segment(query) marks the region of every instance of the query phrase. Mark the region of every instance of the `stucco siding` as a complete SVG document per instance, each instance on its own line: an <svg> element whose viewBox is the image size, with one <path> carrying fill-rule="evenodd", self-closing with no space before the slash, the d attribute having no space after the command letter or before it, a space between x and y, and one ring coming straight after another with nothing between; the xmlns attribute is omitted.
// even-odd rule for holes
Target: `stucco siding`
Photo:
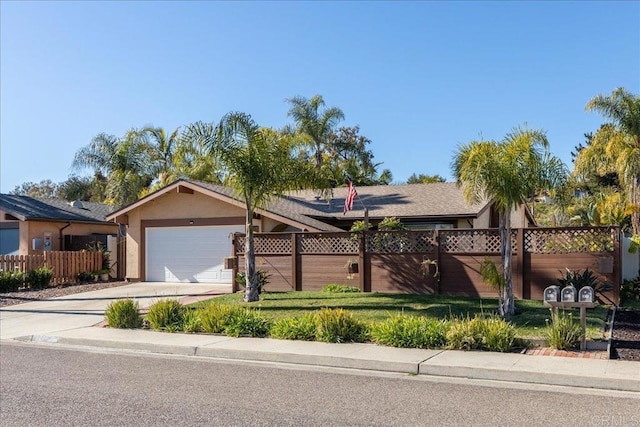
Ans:
<svg viewBox="0 0 640 427"><path fill-rule="evenodd" d="M175 192L167 193L149 201L138 207L127 212L128 217L127 238L126 277L132 280L144 280L141 264L144 256L142 252L142 221L163 220L174 220L183 219L190 220L220 218L245 217L244 209L216 199L198 192L192 194Z"/></svg>
<svg viewBox="0 0 640 427"><path fill-rule="evenodd" d="M32 250L32 242L34 238L43 239L46 232L50 232L52 239L51 250L56 251L63 250L60 238L64 239L64 235L80 235L103 234L111 234L116 235L119 227L115 224L88 224L74 223L63 229L63 227L69 225L65 222L38 221L29 221L20 223L20 254L24 255L41 253L43 250ZM62 229L62 236L60 233Z"/></svg>

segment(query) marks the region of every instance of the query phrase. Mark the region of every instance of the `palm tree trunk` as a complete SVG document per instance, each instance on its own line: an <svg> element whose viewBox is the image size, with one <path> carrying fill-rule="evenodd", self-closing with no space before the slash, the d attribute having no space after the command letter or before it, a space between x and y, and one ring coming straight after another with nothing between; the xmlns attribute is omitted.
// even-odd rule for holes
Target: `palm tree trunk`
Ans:
<svg viewBox="0 0 640 427"><path fill-rule="evenodd" d="M499 314L502 316L511 316L515 313L512 278L512 267L511 263L512 255L511 230L510 219L510 211L500 212L499 221L499 230L501 242L501 254L503 270L504 284L501 294L499 305Z"/></svg>
<svg viewBox="0 0 640 427"><path fill-rule="evenodd" d="M636 208L634 210L632 213L631 218L633 234L640 235L640 182L638 181L638 177L633 179L631 186L630 197L632 205Z"/></svg>
<svg viewBox="0 0 640 427"><path fill-rule="evenodd" d="M245 257L245 294L243 300L245 302L254 302L259 300L259 296L257 282L257 277L255 271L255 257L254 244L253 221L253 209L250 203L247 201L246 220L246 232L245 249L244 253Z"/></svg>

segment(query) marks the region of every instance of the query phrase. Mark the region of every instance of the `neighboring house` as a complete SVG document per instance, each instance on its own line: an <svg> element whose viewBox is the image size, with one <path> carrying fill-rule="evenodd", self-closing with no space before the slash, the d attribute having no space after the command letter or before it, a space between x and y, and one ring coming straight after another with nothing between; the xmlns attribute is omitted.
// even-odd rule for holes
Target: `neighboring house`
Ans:
<svg viewBox="0 0 640 427"><path fill-rule="evenodd" d="M59 199L41 199L18 195L0 194L0 255L13 254L25 255L42 253L45 249L53 251L79 249L72 245L73 241L72 236L92 236L117 235L119 226L105 219L111 208L105 204L88 202L69 202Z"/></svg>
<svg viewBox="0 0 640 427"><path fill-rule="evenodd" d="M231 235L235 232L244 232L245 220L245 204L227 187L195 181L179 180L107 216L108 220L127 226L126 250L126 276L129 280L231 283L231 270L224 270L224 258L231 255ZM453 183L437 183L394 186L357 187L359 195L353 210L343 215L345 188L334 189L331 200L324 199L312 191L297 192L272 201L267 208L257 210L252 224L258 232L306 231L313 232L337 232L348 230L355 220L362 220L364 216L361 202L368 207L370 223L376 224L385 217L395 216L411 229L450 228L485 228L497 226L497 218L491 204L487 202L476 205L467 205L460 189ZM519 227L533 225L530 213L523 207L512 215L512 226Z"/></svg>

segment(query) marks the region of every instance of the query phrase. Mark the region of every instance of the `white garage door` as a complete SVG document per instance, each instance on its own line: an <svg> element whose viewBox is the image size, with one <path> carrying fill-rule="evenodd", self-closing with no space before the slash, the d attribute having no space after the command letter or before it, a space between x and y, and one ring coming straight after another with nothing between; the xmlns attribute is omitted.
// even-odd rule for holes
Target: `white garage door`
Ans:
<svg viewBox="0 0 640 427"><path fill-rule="evenodd" d="M146 281L175 282L232 283L231 270L224 269L224 258L231 255L231 233L244 231L244 226L196 226L192 227L146 227Z"/></svg>

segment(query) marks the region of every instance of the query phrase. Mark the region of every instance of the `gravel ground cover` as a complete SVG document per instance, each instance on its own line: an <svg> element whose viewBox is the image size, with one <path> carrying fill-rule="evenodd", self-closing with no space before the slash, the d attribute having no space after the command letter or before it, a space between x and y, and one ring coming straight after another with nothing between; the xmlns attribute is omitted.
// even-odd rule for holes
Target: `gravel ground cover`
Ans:
<svg viewBox="0 0 640 427"><path fill-rule="evenodd" d="M612 357L622 360L640 361L640 310L621 309L616 312L613 329L612 352Z"/></svg>

